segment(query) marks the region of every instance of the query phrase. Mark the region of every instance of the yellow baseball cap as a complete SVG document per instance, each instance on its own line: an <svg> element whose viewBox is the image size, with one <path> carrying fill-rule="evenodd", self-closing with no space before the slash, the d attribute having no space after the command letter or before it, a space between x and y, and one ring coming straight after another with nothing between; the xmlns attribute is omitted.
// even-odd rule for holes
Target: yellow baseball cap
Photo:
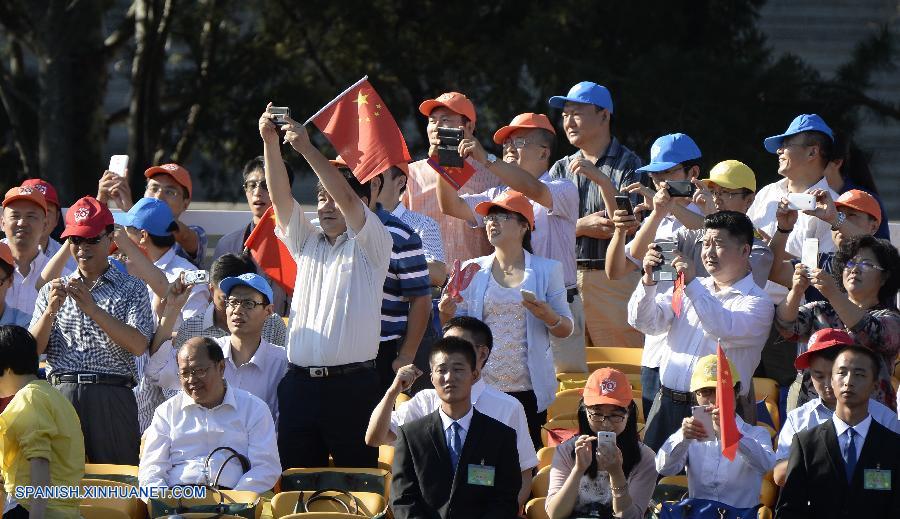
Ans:
<svg viewBox="0 0 900 519"><path fill-rule="evenodd" d="M710 171L710 178L702 180L708 187L710 182L728 189L738 189L745 188L755 193L756 189L756 180L755 173L745 164L736 160L725 160L715 165Z"/></svg>
<svg viewBox="0 0 900 519"><path fill-rule="evenodd" d="M703 388L714 387L717 385L717 366L718 356L713 354L702 357L698 361L691 376L690 385L690 391L696 391ZM728 359L729 366L732 374L732 383L737 384L740 380L740 375L732 361Z"/></svg>

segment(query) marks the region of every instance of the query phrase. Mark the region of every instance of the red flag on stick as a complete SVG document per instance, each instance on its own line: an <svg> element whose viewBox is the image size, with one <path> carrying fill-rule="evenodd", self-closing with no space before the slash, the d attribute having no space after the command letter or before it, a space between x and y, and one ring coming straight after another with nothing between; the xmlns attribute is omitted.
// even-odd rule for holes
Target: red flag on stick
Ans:
<svg viewBox="0 0 900 519"><path fill-rule="evenodd" d="M310 118L307 123L312 122L328 139L359 181L364 183L394 165L410 162L410 155L401 132L395 120L378 94L368 81L366 76L346 90Z"/></svg>
<svg viewBox="0 0 900 519"><path fill-rule="evenodd" d="M273 208L269 207L248 237L244 244L254 260L265 274L284 288L288 295L292 294L297 274L297 268L296 263L284 244L274 234L276 224Z"/></svg>
<svg viewBox="0 0 900 519"><path fill-rule="evenodd" d="M729 363L721 346L717 342L717 371L716 400L719 412L721 443L722 454L731 461L735 459L739 441L743 435L738 431L735 416L735 400L733 378Z"/></svg>

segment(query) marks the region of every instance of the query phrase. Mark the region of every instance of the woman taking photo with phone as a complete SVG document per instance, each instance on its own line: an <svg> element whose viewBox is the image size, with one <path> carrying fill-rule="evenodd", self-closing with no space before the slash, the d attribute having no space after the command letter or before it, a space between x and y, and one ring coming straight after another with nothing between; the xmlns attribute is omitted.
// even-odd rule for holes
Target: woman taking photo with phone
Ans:
<svg viewBox="0 0 900 519"><path fill-rule="evenodd" d="M469 260L481 268L456 298L446 292L440 301L439 308L442 325L454 316L467 315L480 319L488 325L494 337L494 347L481 375L488 384L518 399L524 407L532 440L537 449L541 444L540 429L546 418L546 410L555 397L557 385L549 336L568 337L573 331L573 322L566 295L561 262L536 256L531 253L530 237L534 227L534 211L528 199L519 192L508 190L491 201L478 204L474 211L483 216L488 240L494 248L494 254Z"/></svg>
<svg viewBox="0 0 900 519"><path fill-rule="evenodd" d="M603 368L592 373L585 385L582 402L578 410L579 434L558 445L552 461L546 510L551 519L575 517L589 517L634 519L643 517L654 489L657 477L653 451L638 439L636 407L632 400L632 390L626 376L620 371L610 368ZM614 433L614 442L609 439L607 433Z"/></svg>

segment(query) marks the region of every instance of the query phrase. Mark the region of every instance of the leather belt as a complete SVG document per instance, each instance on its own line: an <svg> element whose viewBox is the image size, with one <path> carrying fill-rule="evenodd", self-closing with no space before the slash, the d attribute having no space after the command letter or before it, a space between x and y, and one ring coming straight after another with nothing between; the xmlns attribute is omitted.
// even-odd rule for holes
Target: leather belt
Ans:
<svg viewBox="0 0 900 519"><path fill-rule="evenodd" d="M575 296L577 296L579 292L577 287L575 287L567 289L567 301L570 305L574 300Z"/></svg>
<svg viewBox="0 0 900 519"><path fill-rule="evenodd" d="M605 267L605 259L580 259L576 260L577 270L603 270Z"/></svg>
<svg viewBox="0 0 900 519"><path fill-rule="evenodd" d="M346 375L367 370L375 370L375 360L368 361L344 364L345 365L314 367L303 367L292 364L289 364L289 370L309 378L322 378Z"/></svg>
<svg viewBox="0 0 900 519"><path fill-rule="evenodd" d="M683 392L670 389L664 386L661 386L661 392L663 396L668 398L672 401L677 403L681 403L692 404L694 401L694 395L689 392Z"/></svg>
<svg viewBox="0 0 900 519"><path fill-rule="evenodd" d="M63 383L90 384L97 384L117 386L132 388L136 385L132 376L119 375L115 374L91 373L65 373L61 374L53 373L49 377L51 384L56 385Z"/></svg>

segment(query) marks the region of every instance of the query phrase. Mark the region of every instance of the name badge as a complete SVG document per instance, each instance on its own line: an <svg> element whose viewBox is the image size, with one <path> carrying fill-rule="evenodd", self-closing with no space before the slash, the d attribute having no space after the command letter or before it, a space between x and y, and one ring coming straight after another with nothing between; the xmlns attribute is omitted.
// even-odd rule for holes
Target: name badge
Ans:
<svg viewBox="0 0 900 519"><path fill-rule="evenodd" d="M486 486L493 487L495 479L495 468L491 466L472 464L468 464L468 472L467 483L473 485Z"/></svg>
<svg viewBox="0 0 900 519"><path fill-rule="evenodd" d="M892 470L866 469L864 471L864 490L873 490L890 491L892 488Z"/></svg>

